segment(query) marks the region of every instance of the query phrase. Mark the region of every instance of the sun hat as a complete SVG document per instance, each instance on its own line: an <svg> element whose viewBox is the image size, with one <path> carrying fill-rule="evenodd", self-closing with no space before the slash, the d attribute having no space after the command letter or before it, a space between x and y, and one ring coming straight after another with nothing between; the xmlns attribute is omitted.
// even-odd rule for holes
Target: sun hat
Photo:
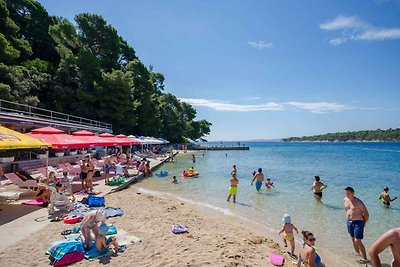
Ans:
<svg viewBox="0 0 400 267"><path fill-rule="evenodd" d="M101 208L97 210L95 216L96 221L100 222L104 222L106 219L106 214L105 209Z"/></svg>
<svg viewBox="0 0 400 267"><path fill-rule="evenodd" d="M282 218L282 221L285 223L291 223L291 218L289 214L284 214Z"/></svg>
<svg viewBox="0 0 400 267"><path fill-rule="evenodd" d="M102 223L98 228L98 233L101 235L106 235L107 231L109 230L109 226L105 223Z"/></svg>

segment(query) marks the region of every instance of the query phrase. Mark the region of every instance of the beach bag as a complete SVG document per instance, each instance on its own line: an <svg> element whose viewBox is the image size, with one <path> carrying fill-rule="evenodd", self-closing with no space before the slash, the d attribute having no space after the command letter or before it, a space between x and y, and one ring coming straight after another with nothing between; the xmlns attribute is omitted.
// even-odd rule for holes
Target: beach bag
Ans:
<svg viewBox="0 0 400 267"><path fill-rule="evenodd" d="M54 263L54 266L63 266L71 264L77 262L82 261L80 260L84 259L84 253L82 252L73 251L73 252L68 253L63 256L62 259L58 260L57 259Z"/></svg>
<svg viewBox="0 0 400 267"><path fill-rule="evenodd" d="M89 195L88 198L88 206L91 207L97 207L104 206L105 204L105 200L104 196L99 197L91 195Z"/></svg>
<svg viewBox="0 0 400 267"><path fill-rule="evenodd" d="M276 266L283 266L285 262L285 258L283 256L274 254L275 253L270 253L268 257L270 263Z"/></svg>

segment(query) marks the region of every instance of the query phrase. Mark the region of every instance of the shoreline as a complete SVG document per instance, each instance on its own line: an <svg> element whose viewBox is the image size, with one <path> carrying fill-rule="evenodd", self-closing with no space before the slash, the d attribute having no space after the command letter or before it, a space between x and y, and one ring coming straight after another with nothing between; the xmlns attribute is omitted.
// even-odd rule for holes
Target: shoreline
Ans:
<svg viewBox="0 0 400 267"><path fill-rule="evenodd" d="M131 266L140 262L140 266L202 266L206 265L215 266L273 266L268 263L267 255L271 252L285 256L287 264L284 266L290 266L291 260L286 253L282 253L281 247L271 239L224 219L210 215L184 202L168 198L156 197L146 193L137 194L138 188L132 187L117 193L108 195L106 199L107 206L120 207L124 210L124 216L107 219L107 223L112 223L118 228L129 232L142 239L141 244L129 244L126 251L108 259L112 265ZM29 266L43 266L49 263L48 257L44 253L51 243L58 240L63 240L60 231L74 227L61 223L51 223L45 228L37 231L20 241L12 245L13 251L5 250L0 253L0 266L26 266L26 258L30 259ZM175 235L171 233L171 225L176 223L188 226L190 235ZM97 260L92 261L82 260L73 266L103 266L104 262Z"/></svg>

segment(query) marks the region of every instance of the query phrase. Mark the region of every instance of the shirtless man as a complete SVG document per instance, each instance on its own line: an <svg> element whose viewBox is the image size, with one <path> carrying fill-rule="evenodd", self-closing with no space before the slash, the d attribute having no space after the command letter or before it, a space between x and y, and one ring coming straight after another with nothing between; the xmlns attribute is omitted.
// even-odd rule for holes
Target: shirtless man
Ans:
<svg viewBox="0 0 400 267"><path fill-rule="evenodd" d="M380 253L390 246L392 251L393 259L391 266L394 267L400 267L400 228L395 228L388 231L379 237L371 246L368 250L368 253L371 259L373 267L382 267L381 262L379 256Z"/></svg>
<svg viewBox="0 0 400 267"><path fill-rule="evenodd" d="M239 182L239 180L237 178L236 174L232 174L230 181L229 193L227 201L229 202L232 195L233 195L233 203L237 203L236 202L237 186Z"/></svg>
<svg viewBox="0 0 400 267"><path fill-rule="evenodd" d="M261 188L263 183L264 177L264 173L263 175L262 170L263 169L259 168L257 174L256 172L251 183L252 186L254 182L255 179L256 181L256 190L259 191L260 191Z"/></svg>
<svg viewBox="0 0 400 267"><path fill-rule="evenodd" d="M397 199L397 196L392 199L390 197L388 193L389 189L388 187L384 187L384 191L380 194L379 199L382 200L383 203L386 208L390 208L390 202L391 202Z"/></svg>
<svg viewBox="0 0 400 267"><path fill-rule="evenodd" d="M320 181L320 177L318 176L314 176L315 180L311 189L314 193L314 197L317 201L321 201L323 194L322 195L322 190L326 189L327 187L328 186L321 182Z"/></svg>
<svg viewBox="0 0 400 267"><path fill-rule="evenodd" d="M347 187L343 190L345 190L344 207L346 212L347 218L347 228L348 232L351 237L354 248L357 253L362 255L363 259L360 259L359 262L365 264L368 262L365 248L362 242L363 237L364 233L364 228L369 218L369 214L367 209L364 203L359 199L355 195L353 187Z"/></svg>

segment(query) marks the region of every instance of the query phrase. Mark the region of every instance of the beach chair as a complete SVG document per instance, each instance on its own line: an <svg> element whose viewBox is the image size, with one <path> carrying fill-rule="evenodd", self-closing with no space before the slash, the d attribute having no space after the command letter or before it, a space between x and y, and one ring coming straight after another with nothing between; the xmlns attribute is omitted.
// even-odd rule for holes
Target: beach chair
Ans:
<svg viewBox="0 0 400 267"><path fill-rule="evenodd" d="M14 173L7 173L3 175L13 183L19 187L24 188L34 188L38 186L38 185L37 181L33 180L30 180L24 181Z"/></svg>
<svg viewBox="0 0 400 267"><path fill-rule="evenodd" d="M58 167L61 169L62 169L63 172L69 172L70 171L69 168L66 167L65 164L61 163L57 165L59 166Z"/></svg>
<svg viewBox="0 0 400 267"><path fill-rule="evenodd" d="M46 168L45 167L41 167L36 170L43 175L45 176L43 177L47 177L48 176L48 172Z"/></svg>
<svg viewBox="0 0 400 267"><path fill-rule="evenodd" d="M65 167L67 168L69 172L74 174L78 174L82 171L81 170L79 166L75 166L75 167L71 165L71 164L67 162L68 163L64 163Z"/></svg>

